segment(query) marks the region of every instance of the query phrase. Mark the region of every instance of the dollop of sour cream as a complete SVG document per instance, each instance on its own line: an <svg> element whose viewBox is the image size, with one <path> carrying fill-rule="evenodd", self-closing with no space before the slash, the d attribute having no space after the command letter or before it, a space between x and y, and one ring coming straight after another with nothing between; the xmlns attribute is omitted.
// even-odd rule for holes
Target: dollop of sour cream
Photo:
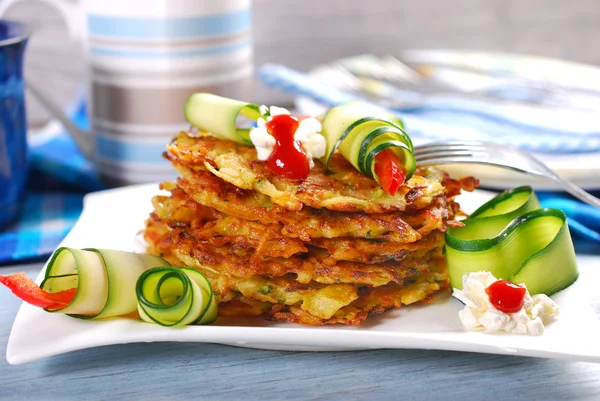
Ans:
<svg viewBox="0 0 600 401"><path fill-rule="evenodd" d="M527 290L524 299L523 307L517 313L505 313L498 310L493 306L485 289L497 280L490 272L471 272L463 276L463 290L453 289L453 296L465 304L464 309L459 312L459 316L464 326L470 329L479 329L483 328L489 331L502 331L512 333L538 336L543 334L545 325L556 319L559 315L560 311L558 306L554 301L544 294L539 294L531 296Z"/></svg>
<svg viewBox="0 0 600 401"><path fill-rule="evenodd" d="M300 143L310 163L310 168L314 167L314 163L313 158L320 158L325 155L326 143L324 136L321 134L322 126L320 121L312 117L300 120L299 125L294 135L294 139ZM264 105L259 108L262 117L257 120L257 127L253 128L250 133L250 138L257 151L257 156L258 160L267 160L271 154L276 143L275 138L269 134L266 127L266 123L274 116L291 113L287 109L274 106L268 108Z"/></svg>

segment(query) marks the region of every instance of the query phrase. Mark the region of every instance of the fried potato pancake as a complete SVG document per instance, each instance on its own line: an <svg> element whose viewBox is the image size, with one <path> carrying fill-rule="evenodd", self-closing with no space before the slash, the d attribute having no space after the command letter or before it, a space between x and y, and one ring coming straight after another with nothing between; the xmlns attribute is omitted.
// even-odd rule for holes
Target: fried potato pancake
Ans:
<svg viewBox="0 0 600 401"><path fill-rule="evenodd" d="M180 188L173 188L171 197L157 196L152 199L155 206L154 219L162 220L173 228L183 228L196 239L206 241L216 245L230 245L239 248L255 248L253 258L270 257L288 257L298 253L305 253L307 244L328 250L332 260L357 261L367 263L377 263L390 260L401 260L407 252L432 246L436 243L443 244L441 230L445 228L442 214L431 214L427 211L419 211L418 216L427 215L424 219L413 216L404 219L416 221L412 224L426 224L417 230L428 236L411 244L384 242L379 239L358 239L354 238L314 239L310 243L305 243L295 238L286 237L283 233L282 225L273 223L267 225L232 217L195 203ZM431 228L440 229L428 233Z"/></svg>
<svg viewBox="0 0 600 401"><path fill-rule="evenodd" d="M428 248L419 249L406 254L401 262L394 261L371 264L356 262L337 261L330 258L326 250L312 249L305 256L284 258L276 257L252 261L252 249L220 246L197 240L182 229L165 230L163 222L151 219L147 222L148 226L145 238L149 244L148 252L163 255L170 263L179 262L214 276L219 275L226 277L247 277L258 275L269 277L283 276L292 273L296 275L295 280L300 283L308 283L313 281L325 284L346 283L356 283L364 285L379 286L392 282L402 283L406 278L426 271L428 261L442 254L442 243L431 243Z"/></svg>
<svg viewBox="0 0 600 401"><path fill-rule="evenodd" d="M264 315L273 320L280 320L303 324L317 325L336 324L357 325L364 321L368 316L380 314L389 309L428 300L434 294L448 287L447 272L442 258L431 261L430 273L416 276L411 283L403 286L393 283L376 288L362 287L355 287L356 295L351 287L347 286L342 289L337 288L333 293L316 289L313 285L296 288L286 286L285 281L262 280L250 281L243 283L240 291L234 297L222 301L219 307L219 316L257 316ZM232 289L232 294L239 291ZM238 288L234 283L233 288Z"/></svg>
<svg viewBox="0 0 600 401"><path fill-rule="evenodd" d="M254 148L200 134L196 136L181 132L168 147L164 155L181 175L175 183L164 183L161 187L171 193L152 198L154 209L147 221L143 234L151 254L160 255L173 264L195 268L208 276L218 300L220 316L263 316L269 319L314 325L333 324L359 324L369 316L430 298L435 293L449 286L443 253L445 227L462 225L454 218L463 214L454 199L463 190L473 190L479 182L471 177L456 180L434 168L418 168L413 177L401 187L395 196L388 195L374 180L359 173L339 153L333 156L329 170L317 160L306 181L290 180L274 175L264 162L257 160Z"/></svg>
<svg viewBox="0 0 600 401"><path fill-rule="evenodd" d="M260 225L250 232L246 226L248 222L238 219L226 217L218 220L209 222L201 229L185 229L186 233L190 235L193 239L217 246L229 246L233 249L253 249L248 263L255 264L266 258L288 258L294 255L307 253L308 249L302 241L285 237L276 231ZM323 239L314 239L308 245L326 250L328 254L322 257L323 266L335 265L335 261L346 261L372 264L403 260L409 253L419 250L437 248L442 248L445 235L440 231L434 231L421 240L410 244L383 242L374 240L345 238ZM146 231L150 236L153 230L150 225L161 225L160 229L154 229L170 237L172 230L182 229L182 227L174 223L170 229L167 222L160 219L156 214L152 214ZM173 245L171 240L146 238L148 242L156 243L162 241L162 247L172 251Z"/></svg>
<svg viewBox="0 0 600 401"><path fill-rule="evenodd" d="M179 211L184 207L177 206L174 210L167 206L177 204L167 197L159 196L153 198L155 204L159 205L149 217L157 223L162 222L166 228L176 229L185 228L187 233L197 240L220 246L228 245L238 248L251 248L255 250L253 257L254 261L264 257L289 257L295 254L307 252L308 250L303 242L298 239L286 237L281 234L281 226L277 224L265 225L224 215L215 211L213 218L209 220L204 218L194 219L177 220L175 216L183 214Z"/></svg>
<svg viewBox="0 0 600 401"><path fill-rule="evenodd" d="M278 206L265 206L265 210L247 208L244 200L251 202L257 199L241 196L224 198L222 203L219 199L208 199L208 196L197 196L211 204L207 207L196 202L174 183L164 183L163 187L171 189L171 198L156 197L153 201L157 214L162 218L173 222L188 223L193 227L198 227L208 220L222 218L226 215L209 206L214 205L219 205L225 210L230 211L245 221L259 221L263 224L271 224L280 219L283 223L288 222L290 226L281 229L283 234L290 233L289 237L307 239L298 234L297 230L291 227L296 221L307 222L300 218L322 218L325 227L329 226L327 219L336 219L336 224L345 222L344 217L360 222L366 222L366 227L372 225L371 221L378 222L380 226L377 231L366 232L365 238L385 240L395 240L397 236L386 234L377 235L378 232L396 231L405 235L408 243L419 238L412 237L424 236L436 229L445 231L446 223L455 225L454 216L458 206L454 201L447 201L444 196L439 196L426 208L413 212L400 212L384 214L344 213L331 212L307 208L299 212L287 212L280 210ZM405 224L399 223L401 219L417 232L418 236L404 230ZM218 195L217 188L213 186L214 182L206 182L209 186L215 190L214 195ZM187 185L189 190L193 190L193 185ZM202 181L202 176L196 178ZM311 219L310 223L317 224Z"/></svg>
<svg viewBox="0 0 600 401"><path fill-rule="evenodd" d="M142 234L147 246L146 253L153 255L160 256L172 265L183 266L183 263L174 255L174 245L171 236L171 230L163 221L156 219L148 218L145 223L145 228Z"/></svg>
<svg viewBox="0 0 600 401"><path fill-rule="evenodd" d="M252 250L232 249L226 246L219 247L197 241L180 235L181 233L173 233L174 249L173 253L188 266L211 273L230 277L249 277L255 275L261 275L267 277L277 277L292 273L298 283L307 283L313 281L325 284L346 283L355 283L373 286L380 286L391 282L402 283L406 278L427 270L428 260L442 253L440 248L415 251L399 262L390 262L374 264L340 261L334 261L311 254L304 257L276 258L269 258L256 263L250 262Z"/></svg>
<svg viewBox="0 0 600 401"><path fill-rule="evenodd" d="M435 267L441 254L441 247L424 254L414 249L409 253L409 263L400 264L400 268L392 269L399 264L372 264L340 262L332 268L323 266L323 261L315 258L275 258L269 263L260 265L262 270L248 271L248 257L243 252L225 247L198 247L199 242L190 236L189 245L197 254L193 256L182 253L178 241L173 239L173 231L185 233L184 229L171 228L158 218L149 218L144 234L149 246L149 252L161 255L174 265L184 265L196 268L205 273L211 282L221 302L219 308L220 316L265 316L271 319L314 325L329 324L359 324L371 314L381 313L387 309L422 300L446 285L447 277L436 272ZM232 270L238 269L245 274L256 273L246 277L229 276ZM217 263L210 268L199 261ZM434 237L429 245L440 244ZM404 244L406 248L416 247L415 244ZM269 278L268 273L282 275ZM434 271L427 271L433 265ZM357 241L347 239L339 241Z"/></svg>
<svg viewBox="0 0 600 401"><path fill-rule="evenodd" d="M437 197L428 208L408 214L401 212L381 214L349 213L337 212L324 209L304 208L298 211L289 211L272 203L268 197L254 192L240 189L206 172L195 172L178 164L177 167L184 177L177 180L177 185L197 203L217 210L222 213L245 220L256 221L265 224L282 223L282 232L286 237L297 238L307 243L313 238L328 238L345 237L379 239L387 241L404 243L415 242L436 228L445 229L444 221L449 217L448 210L444 196ZM417 226L422 225L418 230L414 228L404 220L411 218Z"/></svg>
<svg viewBox="0 0 600 401"><path fill-rule="evenodd" d="M193 136L182 131L167 147L167 158L196 171L206 170L225 181L245 190L254 191L269 197L272 202L287 210L301 210L304 205L318 209L324 208L337 211L350 212L382 213L412 209L420 209L428 205L436 197L445 192L442 183L443 176L437 169L427 168L417 169L412 178L401 186L396 195L392 196L386 193L377 182L359 172L339 154L334 154L330 161L330 171L317 159L306 180L301 181L284 178L273 173L267 166L266 162L257 160L256 148L204 135Z"/></svg>
<svg viewBox="0 0 600 401"><path fill-rule="evenodd" d="M334 324L356 325L361 323L370 315L379 314L388 309L424 300L441 289L449 287L443 259L438 257L428 261L428 272L407 277L402 285L391 283L378 287L354 286L354 292L350 283L342 287L331 287L336 290L332 294L326 291L316 292L328 286L312 281L308 283L298 283L292 275L275 278L256 276L245 278L229 277L209 271L203 270L211 282L219 300L219 316L230 317L252 317L265 316L270 319L313 325ZM156 222L149 220L146 232L150 251L155 250L157 255L166 250L156 244L164 244L164 237L156 243L151 242L159 236L152 234L157 227ZM172 265L194 265L180 259L172 253L162 253ZM305 299L311 299L307 303L302 306ZM338 288L344 288L343 292L338 292ZM315 310L315 305L323 304ZM333 313L328 319L324 317Z"/></svg>
<svg viewBox="0 0 600 401"><path fill-rule="evenodd" d="M429 249L437 247L442 248L444 243L444 233L440 231L434 231L424 238L414 243L397 243L363 239L342 238L324 239L315 239L311 241L311 245L328 250L330 259L335 260L353 261L372 264L375 263L382 263L395 260L399 261L405 258L409 253L424 249Z"/></svg>

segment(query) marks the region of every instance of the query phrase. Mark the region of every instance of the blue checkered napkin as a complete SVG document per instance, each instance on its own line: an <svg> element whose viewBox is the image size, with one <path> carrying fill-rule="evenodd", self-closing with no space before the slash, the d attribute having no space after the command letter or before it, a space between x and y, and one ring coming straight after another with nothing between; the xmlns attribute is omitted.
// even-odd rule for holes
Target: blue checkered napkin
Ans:
<svg viewBox="0 0 600 401"><path fill-rule="evenodd" d="M560 112L556 109L526 109L512 105L496 103L456 96L431 96L425 103L411 108L396 109L392 110L402 118L413 137L417 138L441 140L456 139L463 140L468 139L489 140L517 146L530 151L552 153L567 153L600 152L600 113L577 113L573 110ZM353 94L343 92L319 81L308 75L280 65L266 65L260 67L259 78L269 86L300 96L308 97L326 106L331 107L350 100L364 100Z"/></svg>
<svg viewBox="0 0 600 401"><path fill-rule="evenodd" d="M45 193L29 192L27 196L20 217L17 222L4 231L0 231L0 263L48 255L53 252L76 222L82 210L83 194Z"/></svg>

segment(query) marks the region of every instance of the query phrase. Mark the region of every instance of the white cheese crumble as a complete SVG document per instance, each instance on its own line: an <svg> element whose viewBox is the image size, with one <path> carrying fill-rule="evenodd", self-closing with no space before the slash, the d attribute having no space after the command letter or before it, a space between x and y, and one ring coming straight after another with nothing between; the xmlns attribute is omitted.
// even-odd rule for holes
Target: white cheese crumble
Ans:
<svg viewBox="0 0 600 401"><path fill-rule="evenodd" d="M325 156L326 146L326 142L324 136L320 134L322 130L322 126L320 121L311 117L302 119L294 135L294 139L300 143L310 163L310 168L314 167L313 158L319 158ZM257 123L257 127L253 128L250 133L250 138L257 151L257 156L258 160L267 160L273 150L276 141L267 131L265 124L274 116L286 114L291 114L287 109L274 106L268 108L264 105L259 108L260 114L266 118L258 118Z"/></svg>
<svg viewBox="0 0 600 401"><path fill-rule="evenodd" d="M502 331L519 334L527 334L536 336L544 334L544 325L556 319L560 312L557 304L544 294L539 294L532 296L526 291L523 307L517 313L505 313L496 309L490 301L485 289L498 280L491 273L481 271L463 275L463 290L453 289L453 296L462 301L465 305L464 309L459 312L459 316L464 326L471 329L484 328L489 331Z"/></svg>
<svg viewBox="0 0 600 401"><path fill-rule="evenodd" d="M255 147L257 152L257 156L258 160L267 160L273 150L274 146L276 142L274 137L269 134L266 129L264 119L261 124L260 118L258 122L258 127L252 129L250 133L250 139Z"/></svg>

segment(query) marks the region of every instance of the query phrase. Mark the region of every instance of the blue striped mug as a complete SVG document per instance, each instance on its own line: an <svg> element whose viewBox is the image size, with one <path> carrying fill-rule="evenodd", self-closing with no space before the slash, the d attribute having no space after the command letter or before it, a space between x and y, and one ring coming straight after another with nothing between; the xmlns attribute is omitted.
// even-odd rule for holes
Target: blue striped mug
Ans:
<svg viewBox="0 0 600 401"><path fill-rule="evenodd" d="M173 170L161 156L166 143L181 130L187 128L183 113L183 106L188 96L195 92L203 91L246 100L250 93L252 78L251 0L83 0L73 3L62 0L42 0L58 8L68 23L69 31L85 46L89 80L88 100L92 133L81 132L62 115L50 98L37 88L33 82L28 82L30 89L66 125L84 154L94 160L102 178L109 184L118 185L157 181L172 178ZM0 7L0 14L13 4L21 0L4 0Z"/></svg>

